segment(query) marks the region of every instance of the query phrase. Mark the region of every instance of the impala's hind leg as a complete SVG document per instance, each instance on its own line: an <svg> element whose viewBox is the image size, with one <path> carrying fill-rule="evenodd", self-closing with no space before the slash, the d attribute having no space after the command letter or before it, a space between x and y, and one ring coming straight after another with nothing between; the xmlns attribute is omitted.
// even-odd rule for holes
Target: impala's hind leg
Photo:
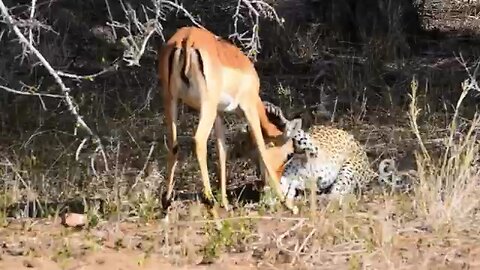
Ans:
<svg viewBox="0 0 480 270"><path fill-rule="evenodd" d="M218 114L215 121L215 132L217 144L217 149L219 161L219 166L221 190L221 201L224 208L228 211L229 207L226 190L226 167L227 149L225 137L225 128L223 122L223 118Z"/></svg>
<svg viewBox="0 0 480 270"><path fill-rule="evenodd" d="M207 160L207 141L214 124L217 114L215 103L209 101L206 99L202 100L199 123L194 138L195 142L196 156L199 164L201 176L203 184L203 193L205 198L210 204L214 204L215 202L211 188L208 171Z"/></svg>
<svg viewBox="0 0 480 270"><path fill-rule="evenodd" d="M178 159L177 127L176 126L177 122L178 106L178 97L167 93L164 97L165 121L167 126L167 145L168 149L167 164L167 191L162 201L162 205L164 209L167 209L171 203L174 184L174 174Z"/></svg>

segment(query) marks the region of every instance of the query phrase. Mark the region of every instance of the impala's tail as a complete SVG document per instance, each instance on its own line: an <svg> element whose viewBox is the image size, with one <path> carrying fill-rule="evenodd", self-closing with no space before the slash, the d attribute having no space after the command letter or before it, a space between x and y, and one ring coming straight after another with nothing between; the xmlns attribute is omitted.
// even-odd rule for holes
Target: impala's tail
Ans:
<svg viewBox="0 0 480 270"><path fill-rule="evenodd" d="M192 36L189 36L183 43L182 50L183 48L184 54L184 62L182 76L184 76L188 78L187 73L189 72L191 64L191 49L193 46L193 41L190 37Z"/></svg>
<svg viewBox="0 0 480 270"><path fill-rule="evenodd" d="M179 63L183 52L183 57L184 59L180 74L179 74L182 80L185 84L189 85L190 83L188 76L191 66L191 55L193 44L193 40L190 35L189 37L179 39L172 42L173 48L169 53L168 60L168 73L166 74L169 81L171 73L175 71L173 65L175 63Z"/></svg>

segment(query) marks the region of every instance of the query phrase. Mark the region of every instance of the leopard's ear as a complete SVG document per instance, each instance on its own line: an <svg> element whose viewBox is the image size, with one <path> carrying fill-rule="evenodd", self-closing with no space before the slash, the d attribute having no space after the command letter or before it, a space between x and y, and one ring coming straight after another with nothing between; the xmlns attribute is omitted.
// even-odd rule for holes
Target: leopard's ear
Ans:
<svg viewBox="0 0 480 270"><path fill-rule="evenodd" d="M290 121L290 122L292 126L293 129L296 130L302 129L302 126L303 122L302 118L297 118Z"/></svg>
<svg viewBox="0 0 480 270"><path fill-rule="evenodd" d="M395 161L392 159L385 159L380 162L378 170L378 173L383 176L389 176L393 174L396 170L396 168Z"/></svg>
<svg viewBox="0 0 480 270"><path fill-rule="evenodd" d="M300 118L296 118L292 120L287 122L285 128L284 134L287 138L291 138L295 132L301 129L302 129L302 119Z"/></svg>

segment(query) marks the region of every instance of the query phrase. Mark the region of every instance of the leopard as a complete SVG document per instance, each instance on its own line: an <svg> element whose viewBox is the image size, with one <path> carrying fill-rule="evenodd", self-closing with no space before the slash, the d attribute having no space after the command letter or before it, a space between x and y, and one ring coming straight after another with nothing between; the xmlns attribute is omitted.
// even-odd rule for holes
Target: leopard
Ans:
<svg viewBox="0 0 480 270"><path fill-rule="evenodd" d="M301 119L294 119L287 122L285 128L285 134L287 138L291 138L293 143L293 156L286 164L280 179L280 183L282 191L287 198L294 198L297 189L301 190L305 190L305 185L309 179L315 180L318 189L323 190L330 189L331 197L342 197L355 191L360 191L366 187L377 175L370 165L368 157L362 145L355 139L353 135L344 130L324 125L315 125L311 127L306 132L302 128L302 123Z"/></svg>
<svg viewBox="0 0 480 270"><path fill-rule="evenodd" d="M394 159L388 158L381 161L376 172L371 165L365 147L351 134L345 130L327 125L313 125L307 130L302 129L302 118L297 118L289 120L285 117L281 108L267 101L263 101L269 119L279 127L283 132L282 136L273 138L264 135L267 148L266 161L273 165L277 174L283 194L287 199L293 199L296 195L298 190L305 190L308 180L315 180L319 192L329 193L330 197L341 199L352 193L360 193L370 188L376 179L378 184L398 190L407 190L405 182L408 175L398 170ZM250 147L242 144L243 140L236 138L236 142L241 144L242 152ZM263 177L267 177L264 166L257 164ZM248 132L248 125L242 132Z"/></svg>

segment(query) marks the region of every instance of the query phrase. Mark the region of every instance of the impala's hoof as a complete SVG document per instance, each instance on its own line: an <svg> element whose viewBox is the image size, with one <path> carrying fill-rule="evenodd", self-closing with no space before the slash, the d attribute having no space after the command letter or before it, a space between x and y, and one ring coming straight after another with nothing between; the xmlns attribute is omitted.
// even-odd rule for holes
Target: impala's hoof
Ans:
<svg viewBox="0 0 480 270"><path fill-rule="evenodd" d="M300 212L299 211L298 207L294 205L293 200L294 199L287 199L285 202L285 206L295 215L296 215Z"/></svg>
<svg viewBox="0 0 480 270"><path fill-rule="evenodd" d="M171 198L167 198L167 196L165 195L163 196L162 197L162 207L164 211L167 211L171 205L173 201L173 199Z"/></svg>
<svg viewBox="0 0 480 270"><path fill-rule="evenodd" d="M160 219L162 223L167 224L169 223L169 218L168 214L164 214L166 215Z"/></svg>
<svg viewBox="0 0 480 270"><path fill-rule="evenodd" d="M217 205L217 201L214 199L213 195L207 194L204 193L200 198L201 202L207 206L207 207L211 208Z"/></svg>
<svg viewBox="0 0 480 270"><path fill-rule="evenodd" d="M222 204L222 206L225 210L227 212L231 212L229 211L233 209L232 208L228 203L226 204Z"/></svg>

